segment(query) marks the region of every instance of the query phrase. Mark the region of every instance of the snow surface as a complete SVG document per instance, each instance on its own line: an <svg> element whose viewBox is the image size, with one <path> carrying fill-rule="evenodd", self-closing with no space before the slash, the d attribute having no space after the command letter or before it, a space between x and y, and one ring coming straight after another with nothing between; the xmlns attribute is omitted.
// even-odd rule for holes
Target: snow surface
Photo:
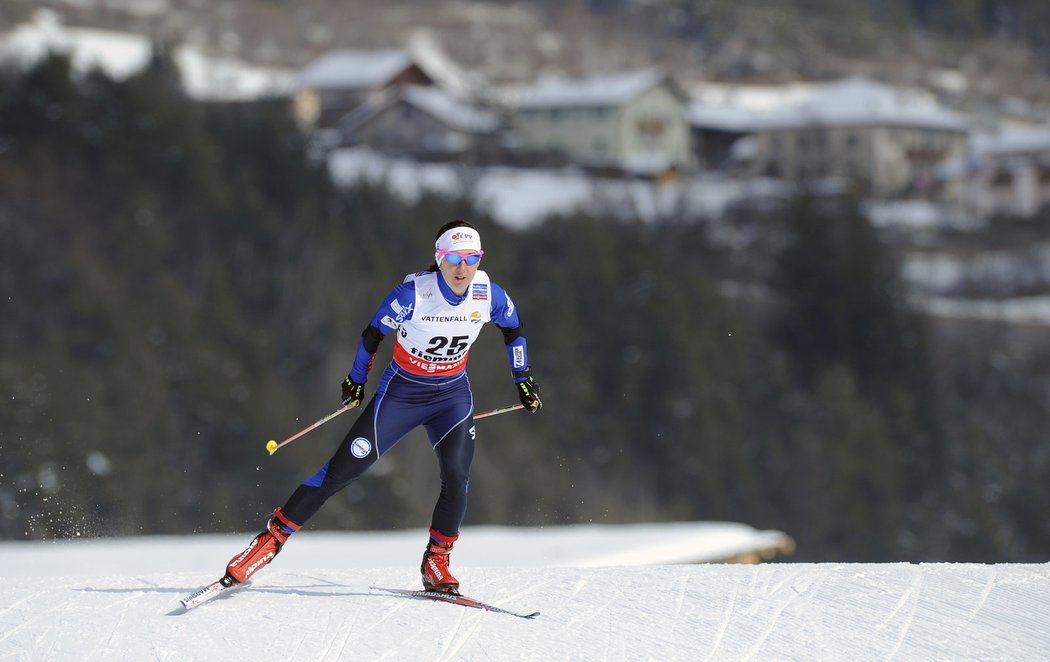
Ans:
<svg viewBox="0 0 1050 662"><path fill-rule="evenodd" d="M953 299L944 297L930 297L925 302L925 309L932 314L953 319L968 319L990 321L1003 321L1015 324L1050 326L1050 296L1042 295L999 300L986 299L974 300Z"/></svg>
<svg viewBox="0 0 1050 662"><path fill-rule="evenodd" d="M503 226L512 229L526 229L540 224L552 215L570 215L579 211L610 220L637 219L647 223L674 222L683 215L716 218L732 203L770 196L783 198L787 192L769 180L732 180L720 177L695 176L680 183L659 183L645 180L595 177L576 167L548 168L524 168L501 166L478 168L447 163L426 163L384 155L366 147L352 147L333 150L328 157L329 172L336 183L347 187L365 183L383 187L410 205L427 193L451 197L466 196Z"/></svg>
<svg viewBox="0 0 1050 662"><path fill-rule="evenodd" d="M152 53L151 41L143 35L87 28L76 28L63 25L57 13L41 8L29 21L0 34L0 63L10 63L23 68L28 67L53 52L67 55L75 72L82 74L97 69L118 81L138 73L147 63ZM246 100L288 93L293 89L294 72L286 69L254 65L234 58L209 56L189 44L181 44L174 48L173 57L179 69L186 92L193 98L213 100Z"/></svg>
<svg viewBox="0 0 1050 662"><path fill-rule="evenodd" d="M493 529L472 538L465 533L452 559L465 593L509 610L542 613L533 620L380 594L369 587L415 588L424 531L353 535L300 533L251 586L179 615L176 601L216 577L225 562L251 539L249 535L0 544L3 592L0 596L0 659L5 660L662 660L1044 660L1050 657L1050 564L837 564L538 566L504 562L530 548L510 529ZM595 532L583 527L575 544L584 549ZM375 553L383 546L399 550L393 557ZM181 562L170 565L165 560L181 555ZM637 538L625 530L620 540Z"/></svg>

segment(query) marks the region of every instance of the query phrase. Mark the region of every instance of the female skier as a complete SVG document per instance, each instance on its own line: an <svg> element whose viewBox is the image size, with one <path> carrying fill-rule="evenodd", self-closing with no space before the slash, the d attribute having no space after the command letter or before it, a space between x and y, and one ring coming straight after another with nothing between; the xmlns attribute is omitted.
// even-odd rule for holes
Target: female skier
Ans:
<svg viewBox="0 0 1050 662"><path fill-rule="evenodd" d="M295 490L283 506L276 508L264 529L245 550L230 561L222 582L227 585L244 582L279 553L290 535L301 528L329 498L355 480L411 430L423 425L440 464L441 489L433 514L421 568L424 589L457 593L459 582L449 569L449 554L457 538L467 507L468 476L475 446L474 404L466 369L469 349L486 321L501 328L519 400L530 413L542 407L531 371L518 311L508 294L478 267L484 253L477 228L458 219L441 227L436 236L434 263L428 271L411 274L384 299L362 335L352 369L341 385L343 403L358 407L363 402L367 378L380 343L388 333L395 332L393 358L381 376L375 393L330 460Z"/></svg>

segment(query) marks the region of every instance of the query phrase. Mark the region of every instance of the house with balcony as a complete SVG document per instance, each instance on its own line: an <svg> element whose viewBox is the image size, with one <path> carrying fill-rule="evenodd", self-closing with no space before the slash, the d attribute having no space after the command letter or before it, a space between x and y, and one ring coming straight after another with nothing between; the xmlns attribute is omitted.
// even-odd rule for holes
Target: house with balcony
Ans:
<svg viewBox="0 0 1050 662"><path fill-rule="evenodd" d="M965 176L959 179L958 201L981 218L1003 215L1031 218L1050 206L1050 125L1036 128L1013 128L990 134L975 135L972 141L971 152Z"/></svg>
<svg viewBox="0 0 1050 662"><path fill-rule="evenodd" d="M863 194L879 197L938 197L938 173L944 165L964 158L967 152L968 127L962 116L940 106L931 98L868 79L856 77L819 85L803 98L760 114L751 115L748 128L736 125L737 132L749 142L744 173L753 176L765 176L801 183L840 182Z"/></svg>
<svg viewBox="0 0 1050 662"><path fill-rule="evenodd" d="M542 78L522 92L515 106L515 122L520 140L527 149L561 158L565 161L596 168L610 168L643 175L653 175L692 165L692 154L685 99L668 76L658 68L610 73L579 78L553 77Z"/></svg>
<svg viewBox="0 0 1050 662"><path fill-rule="evenodd" d="M963 118L930 100L869 79L850 78L824 85L803 101L780 108L762 117L755 127L752 172L793 181L842 180L875 197L895 197L933 194L940 166L966 155L968 130Z"/></svg>

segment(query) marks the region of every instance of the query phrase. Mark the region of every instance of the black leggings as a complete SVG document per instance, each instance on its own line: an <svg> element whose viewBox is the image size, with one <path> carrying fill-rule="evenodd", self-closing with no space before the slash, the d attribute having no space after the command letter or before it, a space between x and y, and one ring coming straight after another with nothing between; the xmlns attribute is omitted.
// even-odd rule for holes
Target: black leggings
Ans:
<svg viewBox="0 0 1050 662"><path fill-rule="evenodd" d="M445 536L456 537L466 513L470 471L475 445L472 394L465 374L441 383L426 382L406 376L391 366L385 372L378 391L359 416L330 460L314 475L300 485L281 509L284 515L297 524L304 525L328 499L365 473L382 454L389 450L414 427L424 425L440 466L441 490L432 516L431 527Z"/></svg>

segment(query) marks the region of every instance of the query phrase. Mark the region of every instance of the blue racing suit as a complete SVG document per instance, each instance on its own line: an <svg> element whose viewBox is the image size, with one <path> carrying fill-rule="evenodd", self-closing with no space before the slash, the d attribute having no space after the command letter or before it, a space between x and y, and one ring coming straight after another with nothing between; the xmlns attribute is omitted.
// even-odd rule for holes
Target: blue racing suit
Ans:
<svg viewBox="0 0 1050 662"><path fill-rule="evenodd" d="M466 368L468 350L485 322L492 322L502 330L512 371L522 371L529 368L526 343L515 305L506 292L479 269L464 295L454 294L438 271L412 273L383 300L361 338L350 377L354 382L365 383L379 344L390 331L396 332L393 360L385 369L371 398L331 459L297 488L280 511L301 527L328 499L362 475L374 462L414 428L423 425L440 464L441 490L432 517L431 532L454 540L466 513L469 476L476 438L473 421L474 403Z"/></svg>

